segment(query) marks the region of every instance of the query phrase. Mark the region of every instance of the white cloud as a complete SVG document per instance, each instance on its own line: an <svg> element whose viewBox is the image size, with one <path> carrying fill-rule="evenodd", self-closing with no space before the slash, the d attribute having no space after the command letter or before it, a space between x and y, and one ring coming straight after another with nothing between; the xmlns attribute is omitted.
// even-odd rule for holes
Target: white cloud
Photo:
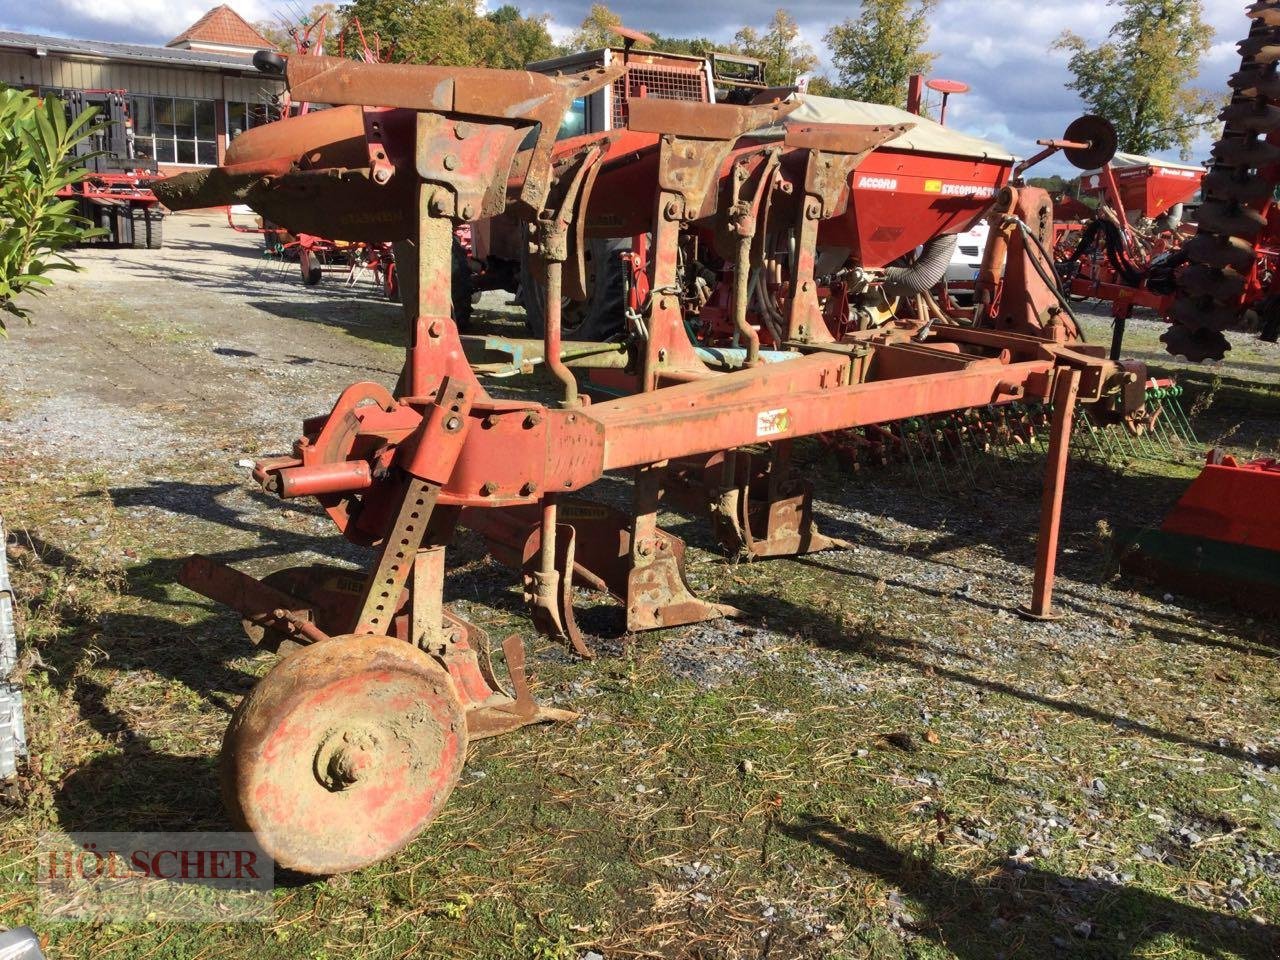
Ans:
<svg viewBox="0 0 1280 960"><path fill-rule="evenodd" d="M53 0L49 3L26 5L20 10L7 4L0 14L0 27L85 39L162 44L183 31L217 4L209 0L135 0L122 4L103 3L99 0ZM249 22L275 19L275 6L268 0L234 0L231 7Z"/></svg>
<svg viewBox="0 0 1280 960"><path fill-rule="evenodd" d="M942 0L934 14L929 49L938 53L935 74L971 83L972 93L951 99L948 122L1001 142L1020 154L1034 152L1037 138L1057 136L1082 109L1074 93L1066 89L1066 54L1048 50L1063 29L1070 29L1095 42L1104 38L1117 12L1103 0ZM216 0L135 0L121 5L94 0L56 0L17 7L18 0L0 0L0 27L86 38L162 44L201 16ZM856 4L835 6L828 0L762 0L704 0L694 8L684 0L615 0L610 4L629 26L670 35L700 35L727 42L743 23L764 28L778 5L786 6L799 24L802 36L825 61L827 54L822 38L833 21L857 14ZM1226 89L1226 80L1239 64L1234 43L1248 32L1243 0L1205 0L1206 18L1219 34L1203 64L1199 84L1209 89ZM529 13L549 13L552 37L560 43L568 39L589 8L591 0L533 0L519 4ZM232 0L232 6L249 21L274 19L281 9L309 6L309 0ZM1208 140L1197 147L1196 158L1207 157Z"/></svg>

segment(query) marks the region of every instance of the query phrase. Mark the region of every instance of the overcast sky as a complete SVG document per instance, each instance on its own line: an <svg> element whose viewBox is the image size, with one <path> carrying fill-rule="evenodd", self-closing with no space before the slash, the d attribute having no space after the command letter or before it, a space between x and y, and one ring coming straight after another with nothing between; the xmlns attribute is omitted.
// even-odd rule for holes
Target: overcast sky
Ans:
<svg viewBox="0 0 1280 960"><path fill-rule="evenodd" d="M1069 121L1083 111L1074 93L1066 89L1066 55L1047 49L1061 31L1067 27L1091 39L1102 39L1114 20L1115 10L1099 0L942 0L935 15L929 48L939 54L933 75L970 82L973 93L952 99L948 124L997 141L1021 156L1034 152L1036 138L1059 136ZM124 3L105 3L100 0L46 0L40 3L0 0L0 28L83 38L162 44L206 12L211 0L130 0ZM693 6L685 0L614 0L610 4L629 26L674 35L703 35L726 41L745 22L763 29L777 5L776 0L703 0ZM1205 0L1206 16L1218 33L1212 50L1202 67L1200 85L1225 91L1227 78L1240 63L1233 45L1247 33L1246 0ZM831 23L857 11L853 5L801 0L787 5L807 41L825 58L822 36ZM590 0L530 0L519 3L526 12L550 14L553 34L561 40L583 19ZM233 0L231 5L249 21L267 19L311 5L305 0ZM1209 145L1206 137L1198 146L1193 160L1206 159ZM1063 172L1056 164L1044 170Z"/></svg>

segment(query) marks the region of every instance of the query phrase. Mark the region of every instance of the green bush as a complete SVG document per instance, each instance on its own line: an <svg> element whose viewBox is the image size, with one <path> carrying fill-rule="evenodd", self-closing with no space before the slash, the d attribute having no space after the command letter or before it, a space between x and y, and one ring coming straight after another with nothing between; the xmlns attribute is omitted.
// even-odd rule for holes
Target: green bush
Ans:
<svg viewBox="0 0 1280 960"><path fill-rule="evenodd" d="M102 232L74 213L77 201L57 198L58 191L80 180L86 173L80 165L84 158L72 155L76 145L91 134L89 122L97 110L87 109L68 123L64 103L53 97L40 98L32 93L0 86L0 337L6 333L5 314L27 319L27 312L15 302L24 293L43 293L53 282L47 273L56 269L77 269L62 251L76 243Z"/></svg>

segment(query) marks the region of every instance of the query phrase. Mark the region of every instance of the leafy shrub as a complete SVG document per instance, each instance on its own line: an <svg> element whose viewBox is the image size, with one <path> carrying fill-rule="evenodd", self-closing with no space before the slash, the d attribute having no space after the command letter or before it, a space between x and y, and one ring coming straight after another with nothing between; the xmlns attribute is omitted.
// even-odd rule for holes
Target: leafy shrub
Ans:
<svg viewBox="0 0 1280 960"><path fill-rule="evenodd" d="M5 313L25 320L28 314L15 300L24 293L43 293L52 283L51 270L77 268L63 252L69 246L102 232L74 213L77 201L57 198L59 191L84 177L83 158L74 155L75 146L91 134L90 121L97 110L87 109L68 123L64 104L55 97L40 98L32 93L0 86L0 337L6 333Z"/></svg>

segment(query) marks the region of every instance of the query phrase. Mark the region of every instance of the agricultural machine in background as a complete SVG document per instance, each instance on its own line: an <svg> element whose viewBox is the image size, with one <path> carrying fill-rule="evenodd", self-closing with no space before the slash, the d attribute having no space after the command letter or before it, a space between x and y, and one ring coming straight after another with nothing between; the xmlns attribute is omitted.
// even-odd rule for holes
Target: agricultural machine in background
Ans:
<svg viewBox="0 0 1280 960"><path fill-rule="evenodd" d="M1275 201L1280 167L1280 1L1258 0L1245 11L1253 23L1247 38L1239 44L1242 68L1229 79L1233 99L1220 117L1225 125L1203 183L1203 202L1197 214L1198 232L1183 248L1188 264L1178 272L1171 328L1162 338L1170 350L1194 360L1223 357L1230 348L1222 331L1231 329L1255 331L1274 343L1280 336L1280 213ZM1157 530L1122 530L1118 548L1123 565L1188 593L1231 602L1242 608L1273 614L1280 605L1280 462L1268 457L1243 462L1217 449L1208 452L1206 465Z"/></svg>
<svg viewBox="0 0 1280 960"><path fill-rule="evenodd" d="M1113 302L1118 337L1134 305L1148 307L1171 324L1161 338L1170 353L1192 361L1221 360L1231 348L1224 330L1255 332L1265 341L1280 340L1280 217L1275 202L1280 175L1280 10L1273 0L1259 0L1246 10L1253 23L1248 37L1240 43L1241 67L1229 80L1233 98L1219 118L1225 123L1207 171L1126 155L1086 179L1085 188L1101 200L1098 216L1067 233L1067 242L1060 245L1061 269L1070 277L1074 294ZM1195 193L1194 184L1203 191L1194 229L1183 228L1177 215L1179 204Z"/></svg>
<svg viewBox="0 0 1280 960"><path fill-rule="evenodd" d="M93 106L99 111L92 120L92 134L76 145L76 155L84 157L87 173L84 178L60 191L59 197L77 201L76 213L105 231L103 242L129 247L159 249L163 241L163 211L149 184L157 177L158 168L154 160L137 155L127 92L122 90L77 90L66 93L66 106L69 118L76 116Z"/></svg>
<svg viewBox="0 0 1280 960"><path fill-rule="evenodd" d="M1203 184L1203 202L1197 214L1198 233L1185 247L1190 266L1180 272L1171 328L1162 338L1171 351L1192 359L1221 358L1230 348L1222 332L1229 329L1256 332L1274 343L1280 336L1280 219L1274 198L1280 182L1280 43L1280 6L1272 0L1259 0L1246 10L1252 24L1248 37L1238 45L1242 56L1240 69L1229 80L1233 98L1221 116L1225 129L1212 151L1212 162Z"/></svg>
<svg viewBox="0 0 1280 960"><path fill-rule="evenodd" d="M1194 228L1184 225L1183 206L1199 192L1205 172L1203 168L1118 152L1110 162L1080 176L1080 193L1097 201L1096 211L1070 197L1055 203L1057 268L1073 297L1111 302L1114 322L1113 357L1119 356L1126 323L1136 306L1147 308L1164 318L1172 315L1178 273L1188 261L1183 247Z"/></svg>
<svg viewBox="0 0 1280 960"><path fill-rule="evenodd" d="M390 243L336 241L324 236L304 232L296 235L282 227L253 214L253 210L242 204L227 206L228 225L236 232L262 234L265 254L280 258L281 262L297 262L304 286L317 286L326 274L340 276L349 288L368 278L391 300L398 300L399 292L394 250ZM314 19L304 18L301 22L288 25L286 31L294 47L293 56L326 56L330 53L326 46L331 13L325 12ZM359 41L357 60L368 63L381 62L391 51L384 48L378 35L366 36L358 17L344 19L333 40L337 57L347 57L348 40ZM315 104L294 100L287 88L271 111L276 119L311 114ZM227 163L235 162L234 148Z"/></svg>
<svg viewBox="0 0 1280 960"><path fill-rule="evenodd" d="M227 167L175 177L159 188L172 209L243 202L293 232L414 245L414 283L401 279L411 321L404 370L396 390L368 382L349 386L329 414L308 420L291 454L259 461L253 477L280 498L317 497L344 536L373 552L368 578L321 565L280 571L261 581L200 556L183 567L182 583L239 611L252 640L287 653L235 712L223 747L222 780L229 811L284 866L316 874L356 869L400 850L441 810L460 774L468 742L566 715L534 703L518 635L503 641L512 692L493 673L483 632L444 605L446 550L459 524L480 533L496 557L520 569L534 625L588 657L593 652L574 622L575 587L599 590L619 600L629 632L700 622L734 612L695 596L684 575L684 541L658 526L664 500L697 506L730 552L762 559L840 547L817 530L811 489L791 464L796 438L979 410L992 437L1004 429L999 411L1036 402L1051 410L1038 555L1028 616L1049 617L1064 476L1078 401L1101 422L1126 420L1145 404L1145 371L1082 342L1064 293L1052 286L1047 194L1009 185L1012 158L941 147L927 121L812 117L803 103L763 92L746 103L693 102L628 93L624 121L605 131L556 140L565 115L628 77L625 61L558 73L372 64L308 56L289 59L285 76L294 97L335 106L243 134ZM510 216L522 225L528 266L545 295L540 339L459 336L450 284L456 227ZM965 230L995 200L1001 219L981 303L967 317L933 310L926 282L942 261L935 237ZM592 241L632 240L619 330L607 343L564 338L564 300L585 300ZM496 399L481 382L482 355L495 352L549 372L560 400ZM574 496L612 471L635 476L630 512ZM718 322L699 317L721 286L729 306Z"/></svg>

